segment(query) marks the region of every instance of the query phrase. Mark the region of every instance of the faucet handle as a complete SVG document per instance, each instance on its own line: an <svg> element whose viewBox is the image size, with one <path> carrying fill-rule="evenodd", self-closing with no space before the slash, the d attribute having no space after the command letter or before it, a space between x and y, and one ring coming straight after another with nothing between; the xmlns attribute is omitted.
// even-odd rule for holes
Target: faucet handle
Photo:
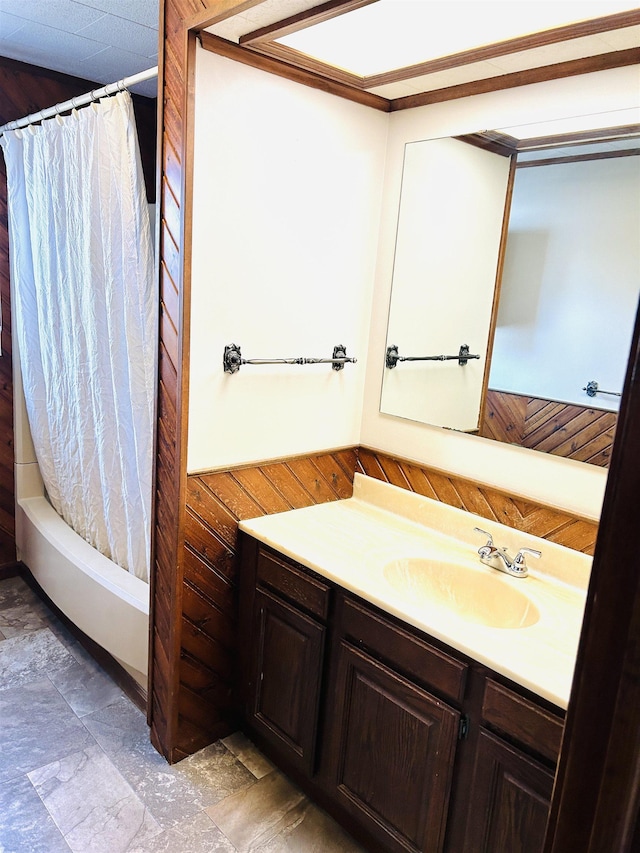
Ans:
<svg viewBox="0 0 640 853"><path fill-rule="evenodd" d="M541 557L541 551L534 549L523 547L518 552L513 562L513 566L519 571L526 571L527 567L526 566L525 554L529 554L537 558Z"/></svg>
<svg viewBox="0 0 640 853"><path fill-rule="evenodd" d="M494 545L493 540L492 534L478 527L474 527L474 531L481 533L486 536L488 537L486 545L492 546Z"/></svg>

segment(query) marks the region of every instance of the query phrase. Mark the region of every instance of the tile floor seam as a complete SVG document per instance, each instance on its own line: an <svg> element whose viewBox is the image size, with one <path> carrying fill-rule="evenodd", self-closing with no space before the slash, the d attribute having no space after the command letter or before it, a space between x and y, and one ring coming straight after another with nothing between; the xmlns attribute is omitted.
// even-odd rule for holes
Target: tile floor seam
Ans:
<svg viewBox="0 0 640 853"><path fill-rule="evenodd" d="M77 717L80 722L82 722L82 717L79 716L69 702L56 683L54 682L49 673L47 673L46 676L49 680L54 688L65 702L69 708L72 713Z"/></svg>
<svg viewBox="0 0 640 853"><path fill-rule="evenodd" d="M64 843L67 849L73 853L57 823L47 808L36 787L31 780L28 773L24 773L22 777L11 781L14 786L22 779L27 783L33 792L38 798L52 823L60 838ZM0 853L4 853L5 849L2 843L2 836L0 835ZM2 823L0 823L0 833L2 828ZM7 851L7 853L12 853L12 851Z"/></svg>
<svg viewBox="0 0 640 853"><path fill-rule="evenodd" d="M119 781L125 788L121 796L109 802L108 809L110 813L118 812L118 807L125 804L133 798L143 808L143 814L148 812L158 827L158 832L154 834L160 834L163 830L143 801L139 798L135 790L110 759L99 743L95 742L89 748L100 753L117 776ZM79 815L77 821L65 829L56 817L56 812L50 809L47 800L43 798L36 784L34 786L50 816L71 850L75 850L68 838L85 824L104 804L99 803L92 806L88 813ZM60 765L64 761L82 753L86 756L88 748L86 747L82 750L76 750L42 768L51 767L56 764ZM72 781L72 778L62 781L62 785ZM34 774L38 771L30 771Z"/></svg>

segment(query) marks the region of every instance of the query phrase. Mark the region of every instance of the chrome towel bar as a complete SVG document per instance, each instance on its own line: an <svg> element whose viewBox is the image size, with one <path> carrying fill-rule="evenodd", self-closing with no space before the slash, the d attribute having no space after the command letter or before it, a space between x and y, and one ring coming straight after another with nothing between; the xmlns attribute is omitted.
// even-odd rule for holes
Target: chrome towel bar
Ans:
<svg viewBox="0 0 640 853"><path fill-rule="evenodd" d="M616 396L622 396L622 392L617 392L607 391L599 388L597 381L592 380L588 382L586 386L582 390L586 391L588 396L593 397L598 393Z"/></svg>
<svg viewBox="0 0 640 853"><path fill-rule="evenodd" d="M481 355L475 354L469 354L469 345L462 344L457 355L439 355L412 357L401 357L398 353L398 347L394 345L387 347L385 363L388 368L394 368L398 362L409 361L440 361L457 360L460 366L465 366L470 359L479 359Z"/></svg>
<svg viewBox="0 0 640 853"><path fill-rule="evenodd" d="M240 345L231 344L224 347L223 362L224 372L233 374L239 371L241 365L293 364L303 365L308 364L331 364L334 371L343 370L345 363L356 363L358 359L346 356L346 347L339 345L335 346L332 358L306 358L262 359L245 359L241 357Z"/></svg>

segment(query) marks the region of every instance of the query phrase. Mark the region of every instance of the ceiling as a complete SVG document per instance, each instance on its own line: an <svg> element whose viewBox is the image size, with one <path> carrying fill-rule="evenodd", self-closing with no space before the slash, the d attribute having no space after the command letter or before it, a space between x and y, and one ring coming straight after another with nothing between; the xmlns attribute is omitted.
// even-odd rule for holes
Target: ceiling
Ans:
<svg viewBox="0 0 640 853"><path fill-rule="evenodd" d="M360 78L305 55L287 45L282 33L303 29L329 17L309 10L320 5L318 0L264 0L209 28L210 32L253 53L259 52L305 67L389 100L412 105L411 95L448 89L452 87L595 56L626 51L640 46L640 9L634 19L621 20L621 26L583 29L565 37L514 39L457 51L450 47L446 56L425 56L422 62L400 71ZM159 0L0 0L0 55L100 83L107 84L157 65ZM486 0L393 0L400 15L402 6L421 6L430 17L430 28L438 33L437 42L444 44L451 31L463 30L458 24L466 9L481 8L495 20L519 6L544 5L538 0ZM348 0L343 4L325 3L321 6L353 6L357 32L350 42L367 39L378 44L390 34L377 35L365 16L358 29L356 14L364 15L371 0ZM583 21L602 14L602 3L589 0L554 0L554 4L575 8L574 20ZM133 87L134 92L152 97L157 93L155 80ZM613 15L632 6L624 0L605 0ZM459 9L458 19L445 16L443 10Z"/></svg>
<svg viewBox="0 0 640 853"><path fill-rule="evenodd" d="M155 66L158 62L158 36L159 0L0 0L0 55L102 84L108 84ZM133 87L131 91L154 98L157 92L156 80L151 80Z"/></svg>
<svg viewBox="0 0 640 853"><path fill-rule="evenodd" d="M426 93L443 93L439 100L462 96L450 90L476 84L476 89L467 89L466 94L520 84L515 78L526 74L529 82L545 79L556 76L640 61L640 10L638 0L481 0L343 0L322 4L301 0L264 0L260 4L210 26L205 33L240 47L244 53L261 54L389 101L395 110L434 101L419 99ZM376 56L392 48L397 60L382 73L355 73L350 66L353 57L367 41ZM525 7L531 12L556 6L562 14L554 23L540 21L537 28L532 17L519 36L507 36L503 18L516 18ZM492 21L492 30L480 36L482 17ZM390 26L381 9L388 5L396 25ZM217 51L214 39L207 38L202 46ZM342 53L334 49L341 39L344 46ZM317 31L319 38L312 41L306 37ZM415 50L425 52L417 62ZM241 58L228 50L225 55ZM218 52L226 52L221 41ZM461 26L466 18L471 27ZM444 55L437 52L446 44ZM328 31L322 44L322 31ZM426 39L427 32L436 38ZM417 32L417 39L408 36Z"/></svg>
<svg viewBox="0 0 640 853"><path fill-rule="evenodd" d="M463 52L541 33L632 9L637 5L637 0L588 0L584 3L573 0L555 0L551 3L537 0L520 0L506 3L502 0L430 0L426 2L412 2L408 0L380 0L357 7L349 12L278 37L278 42L364 77L371 77L400 68L436 60ZM590 46L601 50L634 46L634 36L621 41L617 35L614 42L606 32Z"/></svg>

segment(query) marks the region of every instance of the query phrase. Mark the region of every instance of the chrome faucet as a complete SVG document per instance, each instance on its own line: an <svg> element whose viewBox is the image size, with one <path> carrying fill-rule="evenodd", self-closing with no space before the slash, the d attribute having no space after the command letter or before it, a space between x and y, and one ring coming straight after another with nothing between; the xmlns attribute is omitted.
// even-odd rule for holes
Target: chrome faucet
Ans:
<svg viewBox="0 0 640 853"><path fill-rule="evenodd" d="M526 577L528 573L528 568L526 565L525 554L529 554L536 557L541 557L541 552L537 550L524 547L519 550L515 558L511 559L507 553L507 548L497 548L494 544L492 535L488 532L474 526L474 531L480 532L487 537L487 542L477 550L482 563L503 572L515 577Z"/></svg>

